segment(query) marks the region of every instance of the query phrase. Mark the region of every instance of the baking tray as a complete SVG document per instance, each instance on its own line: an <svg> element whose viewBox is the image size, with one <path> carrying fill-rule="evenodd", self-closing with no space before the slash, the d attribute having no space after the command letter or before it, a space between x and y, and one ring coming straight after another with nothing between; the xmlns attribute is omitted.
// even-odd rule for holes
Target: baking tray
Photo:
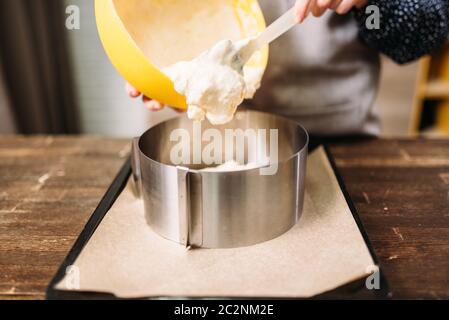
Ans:
<svg viewBox="0 0 449 320"><path fill-rule="evenodd" d="M60 300L73 299L77 300L96 299L118 299L113 294L59 290L54 287L64 278L67 267L73 265L81 252L126 185L131 173L131 161L129 158L122 167L93 213L71 249L48 286L46 292L46 298L52 300ZM357 280L333 290L324 293L314 297L311 299L389 299L392 295L388 282L386 278L379 260L370 241L355 207L349 194L346 189L342 178L339 173L332 155L325 144L325 151L354 219L359 229L368 248L374 262L379 267L380 285L380 289L376 290L368 290L365 285L365 278ZM312 146L311 151L316 148Z"/></svg>

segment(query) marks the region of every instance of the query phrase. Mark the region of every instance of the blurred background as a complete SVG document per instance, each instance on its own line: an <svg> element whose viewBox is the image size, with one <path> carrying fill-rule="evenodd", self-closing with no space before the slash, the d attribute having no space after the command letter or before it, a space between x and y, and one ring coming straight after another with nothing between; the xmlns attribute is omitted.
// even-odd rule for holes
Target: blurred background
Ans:
<svg viewBox="0 0 449 320"><path fill-rule="evenodd" d="M119 137L132 137L140 134L153 124L168 118L176 113L170 110L154 113L147 111L139 100L130 100L124 90L124 82L106 57L96 31L93 0L0 0L0 133L5 134L21 133L26 134L40 133L71 134L81 133ZM400 67L386 58L382 59L383 67L380 91L377 102L383 122L383 136L404 136L420 134L435 136L449 136L449 49L443 48L440 52L415 63ZM65 27L66 7L75 4L80 10L80 29L70 30Z"/></svg>

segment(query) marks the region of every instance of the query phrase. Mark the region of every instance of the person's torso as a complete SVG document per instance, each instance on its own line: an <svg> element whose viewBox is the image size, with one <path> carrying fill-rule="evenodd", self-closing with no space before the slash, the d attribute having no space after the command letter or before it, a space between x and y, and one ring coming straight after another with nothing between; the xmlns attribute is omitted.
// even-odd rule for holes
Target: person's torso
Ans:
<svg viewBox="0 0 449 320"><path fill-rule="evenodd" d="M270 61L261 86L252 103L254 108L280 114L298 120L313 134L379 133L378 119L372 109L377 91L379 74L379 54L365 46L358 40L358 27L351 14L340 16L332 12L328 12L321 18L310 17L302 24L297 26L270 45ZM268 25L294 5L295 0L259 0Z"/></svg>

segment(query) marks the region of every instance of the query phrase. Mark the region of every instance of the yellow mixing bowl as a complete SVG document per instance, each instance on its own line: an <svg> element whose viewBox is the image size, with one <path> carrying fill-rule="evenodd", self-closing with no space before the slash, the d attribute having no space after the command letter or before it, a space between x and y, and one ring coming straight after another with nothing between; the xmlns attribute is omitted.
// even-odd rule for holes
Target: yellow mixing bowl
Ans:
<svg viewBox="0 0 449 320"><path fill-rule="evenodd" d="M99 35L105 50L112 63L126 80L145 95L168 105L182 109L186 108L185 97L177 93L172 82L160 69L170 64L183 60L190 60L222 39L238 40L255 35L265 28L265 21L257 0L95 0L96 19ZM268 46L254 55L247 67L260 68L266 68L268 57ZM200 23L187 25L187 21L194 13L198 21L204 20L204 24Z"/></svg>

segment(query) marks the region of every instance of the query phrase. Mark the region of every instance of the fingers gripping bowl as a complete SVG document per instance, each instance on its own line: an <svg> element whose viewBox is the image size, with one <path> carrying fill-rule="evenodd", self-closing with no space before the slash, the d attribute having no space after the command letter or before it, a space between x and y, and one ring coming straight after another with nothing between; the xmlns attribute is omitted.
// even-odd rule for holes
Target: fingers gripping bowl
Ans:
<svg viewBox="0 0 449 320"><path fill-rule="evenodd" d="M301 216L304 196L304 185L308 140L307 132L297 123L281 117L254 111L240 111L232 121L225 126L211 126L207 121L201 124L199 145L194 146L198 139L189 140L190 151L199 148L201 154L205 153L210 141L206 137L209 129L216 130L216 137L226 137L226 132L266 132L265 136L258 136L256 140L247 138L244 143L246 164L263 157L269 152L269 159L278 159L273 163L262 163L258 166L243 167L233 171L227 169L209 170L210 165L201 158L199 162L192 161L188 164L174 165L172 161L172 152L178 143L170 138L175 130L185 130L187 136L198 134L193 122L185 117L176 118L160 124L150 129L139 138L135 140L133 154L133 176L144 202L146 219L152 229L165 238L189 246L211 248L224 248L246 246L269 240L281 235L294 226ZM261 168L276 167L270 174L261 174ZM276 141L272 140L268 132L278 132ZM227 154L226 143L221 143L222 152ZM234 149L230 152L235 156L238 151ZM277 143L277 148L273 148L273 143Z"/></svg>

